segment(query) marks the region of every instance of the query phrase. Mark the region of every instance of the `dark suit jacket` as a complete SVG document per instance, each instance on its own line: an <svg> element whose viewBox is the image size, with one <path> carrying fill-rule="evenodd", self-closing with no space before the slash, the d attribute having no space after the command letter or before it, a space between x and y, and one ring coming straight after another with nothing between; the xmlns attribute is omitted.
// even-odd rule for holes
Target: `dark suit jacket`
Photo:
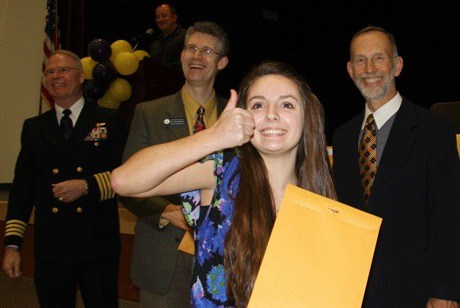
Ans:
<svg viewBox="0 0 460 308"><path fill-rule="evenodd" d="M352 119L336 131L333 138L334 172L337 193L340 201L383 218L364 301L365 307L423 307L429 297L458 300L460 295L459 283L460 279L458 255L452 251L460 243L459 232L460 169L454 130L447 123L428 111L403 99L402 105L397 113L379 164L368 207L364 206L360 174L358 163L358 142L360 130L364 115L363 113Z"/></svg>
<svg viewBox="0 0 460 308"><path fill-rule="evenodd" d="M21 245L23 236L19 230L26 226L34 206L35 208L35 257L37 261L64 263L79 262L98 259L119 254L120 250L119 225L117 202L113 191L110 186L110 171L120 165L127 132L124 118L120 112L85 103L69 139L65 140L59 128L54 108L38 116L28 119L24 122L21 140L22 146L16 165L13 186L10 192L5 237L5 245ZM61 182L70 179L86 179L90 192L72 203L62 203L53 197L51 184ZM90 137L93 129L99 124L107 129L107 137L99 140Z"/></svg>
<svg viewBox="0 0 460 308"><path fill-rule="evenodd" d="M179 194L173 196L142 198L120 198L122 204L139 217L135 227L135 239L131 267L131 277L135 285L144 290L157 294L164 294L168 292L173 276L179 252L177 248L185 232L171 224L160 230L158 227L161 214L168 203L180 204ZM175 94L151 101L138 104L135 110L131 127L123 158L125 160L138 151L148 146L173 141L188 136L189 132L185 111L180 91ZM216 97L219 115L225 107L227 101L222 98ZM184 254L190 258L193 256Z"/></svg>
<svg viewBox="0 0 460 308"><path fill-rule="evenodd" d="M156 59L160 62L168 66L181 71L182 69L180 58L181 58L181 53L184 47L184 42L186 31L182 26L178 25L177 26L170 35L167 36L162 32L156 40L152 44L150 47L150 55L152 59Z"/></svg>

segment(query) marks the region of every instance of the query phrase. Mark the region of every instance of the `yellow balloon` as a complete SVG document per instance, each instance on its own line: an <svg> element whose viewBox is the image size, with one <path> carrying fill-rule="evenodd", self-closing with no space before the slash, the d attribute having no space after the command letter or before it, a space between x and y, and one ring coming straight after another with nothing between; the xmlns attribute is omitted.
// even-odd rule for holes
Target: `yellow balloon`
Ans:
<svg viewBox="0 0 460 308"><path fill-rule="evenodd" d="M110 84L108 91L111 97L120 102L122 102L128 100L131 96L132 92L132 88L129 82L126 80L122 78L118 78Z"/></svg>
<svg viewBox="0 0 460 308"><path fill-rule="evenodd" d="M143 59L145 57L150 57L149 53L147 51L143 50L136 50L135 52L134 50L134 54L139 58L139 61Z"/></svg>
<svg viewBox="0 0 460 308"><path fill-rule="evenodd" d="M111 94L107 91L103 97L99 99L98 103L100 106L112 109L118 109L120 105L120 101L118 101L110 95Z"/></svg>
<svg viewBox="0 0 460 308"><path fill-rule="evenodd" d="M85 79L89 80L93 79L92 73L93 69L98 63L98 62L89 57L85 57L81 59L81 61L83 72L85 76Z"/></svg>
<svg viewBox="0 0 460 308"><path fill-rule="evenodd" d="M114 63L114 65L117 71L122 75L130 75L134 73L137 69L139 65L139 60L137 56L132 52L120 52L116 57Z"/></svg>
<svg viewBox="0 0 460 308"><path fill-rule="evenodd" d="M111 48L112 52L110 59L113 64L114 62L116 57L119 53L124 52L132 52L132 47L130 43L128 41L124 40L117 40L111 44Z"/></svg>

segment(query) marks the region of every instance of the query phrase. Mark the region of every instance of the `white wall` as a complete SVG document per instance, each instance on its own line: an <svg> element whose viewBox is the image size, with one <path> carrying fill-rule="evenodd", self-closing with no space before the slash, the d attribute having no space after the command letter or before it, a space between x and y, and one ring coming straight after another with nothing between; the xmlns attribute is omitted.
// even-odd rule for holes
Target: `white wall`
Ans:
<svg viewBox="0 0 460 308"><path fill-rule="evenodd" d="M38 114L40 94L41 64L43 59L42 42L43 44L46 10L46 0L0 0L0 183L11 183L13 179L14 167L20 148L20 135L24 120Z"/></svg>

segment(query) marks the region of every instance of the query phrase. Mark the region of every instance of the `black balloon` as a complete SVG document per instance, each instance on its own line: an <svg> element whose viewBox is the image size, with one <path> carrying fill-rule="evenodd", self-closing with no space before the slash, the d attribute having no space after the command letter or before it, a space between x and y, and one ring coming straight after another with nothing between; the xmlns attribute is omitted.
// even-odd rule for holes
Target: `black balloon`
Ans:
<svg viewBox="0 0 460 308"><path fill-rule="evenodd" d="M118 74L114 66L110 61L111 60L106 60L106 61L99 63L93 68L92 73L93 79L97 85L107 88L110 84L113 81L117 78Z"/></svg>
<svg viewBox="0 0 460 308"><path fill-rule="evenodd" d="M107 89L107 87L98 84L92 79L93 80L89 80L85 81L84 88L84 93L86 98L90 100L97 100L104 96L105 93Z"/></svg>
<svg viewBox="0 0 460 308"><path fill-rule="evenodd" d="M109 43L103 39L94 39L89 43L88 48L88 53L90 57L94 60L98 62L102 62L110 58L112 52Z"/></svg>

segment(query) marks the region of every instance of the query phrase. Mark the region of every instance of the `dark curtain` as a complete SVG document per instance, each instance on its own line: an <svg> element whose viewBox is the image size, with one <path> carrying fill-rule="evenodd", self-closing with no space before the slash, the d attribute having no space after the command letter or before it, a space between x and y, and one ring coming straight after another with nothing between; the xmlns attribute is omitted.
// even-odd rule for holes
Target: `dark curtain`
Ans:
<svg viewBox="0 0 460 308"><path fill-rule="evenodd" d="M86 47L84 44L84 34L85 16L84 12L85 6L85 0L58 0L59 23L60 31L61 48L72 51L83 58L86 54Z"/></svg>

